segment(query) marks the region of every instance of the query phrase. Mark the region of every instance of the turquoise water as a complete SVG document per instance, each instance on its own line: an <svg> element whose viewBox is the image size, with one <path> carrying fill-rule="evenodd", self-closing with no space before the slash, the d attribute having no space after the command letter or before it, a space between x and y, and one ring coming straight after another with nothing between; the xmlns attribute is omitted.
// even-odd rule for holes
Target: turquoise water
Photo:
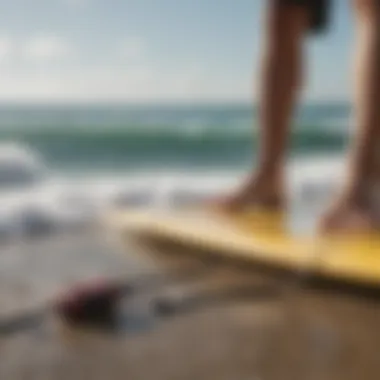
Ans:
<svg viewBox="0 0 380 380"><path fill-rule="evenodd" d="M249 165L256 152L258 143L257 110L253 106L242 104L208 105L106 105L11 105L1 105L0 110L0 142L14 142L27 146L42 156L51 168L65 171L114 172L125 172L143 169L154 169L209 168L240 169ZM295 117L291 143L291 154L296 157L308 155L326 155L342 151L346 144L349 129L350 107L346 104L316 104L300 107Z"/></svg>

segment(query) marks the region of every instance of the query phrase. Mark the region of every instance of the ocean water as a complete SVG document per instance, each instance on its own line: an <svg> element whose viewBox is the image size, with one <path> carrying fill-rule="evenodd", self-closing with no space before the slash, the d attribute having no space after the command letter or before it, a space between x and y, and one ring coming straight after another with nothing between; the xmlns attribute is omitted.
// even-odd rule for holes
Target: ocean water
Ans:
<svg viewBox="0 0 380 380"><path fill-rule="evenodd" d="M0 107L0 139L25 144L42 155L54 169L63 170L123 172L147 169L222 168L240 168L249 164L257 148L258 132L256 127L257 113L255 109L247 105L227 105L212 106L173 105L169 106L120 106L116 105L80 106L29 106ZM292 154L316 154L340 151L346 142L350 109L346 104L335 105L314 105L301 108L295 117L291 148Z"/></svg>
<svg viewBox="0 0 380 380"><path fill-rule="evenodd" d="M257 110L249 105L239 104L204 105L101 105L0 105L0 225L0 232L6 239L35 231L68 228L92 222L109 207L122 207L151 204L176 205L224 191L236 185L255 160L259 135L257 124ZM350 107L346 104L314 104L300 107L295 115L289 150L289 181L292 194L299 194L299 200L310 205L314 199L323 200L342 171L342 156L350 134Z"/></svg>

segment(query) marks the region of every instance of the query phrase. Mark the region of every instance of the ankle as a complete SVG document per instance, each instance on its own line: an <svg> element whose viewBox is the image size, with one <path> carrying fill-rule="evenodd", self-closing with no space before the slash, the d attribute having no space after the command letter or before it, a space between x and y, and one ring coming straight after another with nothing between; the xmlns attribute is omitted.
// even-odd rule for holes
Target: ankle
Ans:
<svg viewBox="0 0 380 380"><path fill-rule="evenodd" d="M281 190L283 186L285 181L283 172L282 171L266 170L259 169L253 178L255 183L256 182L265 186L272 187L276 190Z"/></svg>
<svg viewBox="0 0 380 380"><path fill-rule="evenodd" d="M344 189L340 197L341 203L347 206L352 206L361 208L366 207L370 202L371 193L370 188L361 186L349 186L345 189Z"/></svg>

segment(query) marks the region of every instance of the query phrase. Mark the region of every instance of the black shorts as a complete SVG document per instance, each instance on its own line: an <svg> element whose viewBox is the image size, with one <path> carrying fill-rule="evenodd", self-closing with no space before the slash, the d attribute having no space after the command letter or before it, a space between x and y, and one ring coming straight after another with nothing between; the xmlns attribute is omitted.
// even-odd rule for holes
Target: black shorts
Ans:
<svg viewBox="0 0 380 380"><path fill-rule="evenodd" d="M310 30L313 32L319 32L325 29L328 24L331 4L331 0L281 0L288 4L297 5L308 8L310 12Z"/></svg>

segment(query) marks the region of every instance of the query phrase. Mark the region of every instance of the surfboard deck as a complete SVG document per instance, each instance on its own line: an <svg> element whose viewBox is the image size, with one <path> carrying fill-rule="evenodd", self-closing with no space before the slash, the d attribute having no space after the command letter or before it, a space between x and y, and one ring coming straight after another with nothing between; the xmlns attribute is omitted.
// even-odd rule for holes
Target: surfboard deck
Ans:
<svg viewBox="0 0 380 380"><path fill-rule="evenodd" d="M248 261L280 267L291 270L304 272L334 280L342 280L353 284L380 287L380 236L347 236L318 238L314 233L298 234L289 228L283 215L260 212L231 217L217 212L193 209L183 210L155 210L125 211L112 215L111 223L123 233L136 234L146 237L164 239L187 246L195 250L210 251L235 260Z"/></svg>

